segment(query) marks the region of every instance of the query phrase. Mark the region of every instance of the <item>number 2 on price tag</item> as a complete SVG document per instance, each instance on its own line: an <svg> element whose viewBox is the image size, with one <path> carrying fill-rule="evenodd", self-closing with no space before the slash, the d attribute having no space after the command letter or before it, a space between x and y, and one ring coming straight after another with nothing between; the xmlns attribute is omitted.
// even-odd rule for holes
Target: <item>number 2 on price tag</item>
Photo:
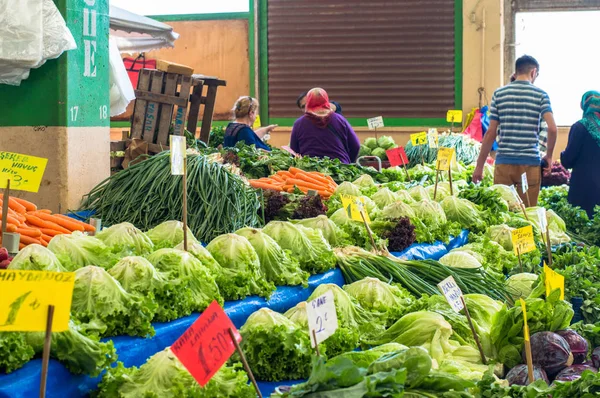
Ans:
<svg viewBox="0 0 600 398"><path fill-rule="evenodd" d="M332 335L338 329L338 322L333 293L330 290L323 295L307 303L307 315L309 327L309 333L311 341L311 346L314 347Z"/></svg>
<svg viewBox="0 0 600 398"><path fill-rule="evenodd" d="M201 386L205 386L212 377L232 355L236 349L228 329L232 328L237 341L241 342L241 337L231 321L217 302L215 300L171 347L171 351L183 364Z"/></svg>

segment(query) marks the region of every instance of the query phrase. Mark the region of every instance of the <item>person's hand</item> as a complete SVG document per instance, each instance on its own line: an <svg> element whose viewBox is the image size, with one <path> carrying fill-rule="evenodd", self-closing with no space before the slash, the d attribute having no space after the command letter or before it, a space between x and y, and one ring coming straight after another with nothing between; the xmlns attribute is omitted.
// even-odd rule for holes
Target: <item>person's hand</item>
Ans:
<svg viewBox="0 0 600 398"><path fill-rule="evenodd" d="M276 124L272 125L270 125L266 127L265 128L266 132L270 133L272 131L278 127L278 125Z"/></svg>
<svg viewBox="0 0 600 398"><path fill-rule="evenodd" d="M553 162L552 156L551 155L547 155L542 159L547 162L547 165L543 170L544 175L547 175L551 173L552 166Z"/></svg>
<svg viewBox="0 0 600 398"><path fill-rule="evenodd" d="M476 184L482 181L483 179L483 167L481 167L477 166L473 174L472 178L472 182Z"/></svg>

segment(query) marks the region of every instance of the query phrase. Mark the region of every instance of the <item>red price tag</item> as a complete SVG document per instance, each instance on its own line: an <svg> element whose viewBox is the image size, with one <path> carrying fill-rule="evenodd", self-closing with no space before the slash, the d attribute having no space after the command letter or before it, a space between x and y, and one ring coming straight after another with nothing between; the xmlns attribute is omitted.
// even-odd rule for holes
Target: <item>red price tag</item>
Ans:
<svg viewBox="0 0 600 398"><path fill-rule="evenodd" d="M210 305L201 315L171 347L171 350L201 386L205 386L212 377L233 354L235 347L229 332L229 328L233 329L237 341L241 342L241 336L229 318L217 302L213 301Z"/></svg>
<svg viewBox="0 0 600 398"><path fill-rule="evenodd" d="M409 163L407 156L403 147L398 147L396 148L390 149L386 151L387 156L391 166L394 167L399 166L403 166Z"/></svg>

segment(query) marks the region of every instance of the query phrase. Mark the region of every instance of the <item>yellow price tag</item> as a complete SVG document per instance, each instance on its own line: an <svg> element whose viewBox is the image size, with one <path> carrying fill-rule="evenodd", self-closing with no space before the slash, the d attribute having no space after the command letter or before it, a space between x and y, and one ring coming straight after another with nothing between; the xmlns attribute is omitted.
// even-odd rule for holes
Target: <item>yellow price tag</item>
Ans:
<svg viewBox="0 0 600 398"><path fill-rule="evenodd" d="M342 205L346 211L349 217L353 220L363 222L363 219L361 215L361 210L363 214L367 223L371 222L369 215L366 209L365 202L364 198L350 195L341 195Z"/></svg>
<svg viewBox="0 0 600 398"><path fill-rule="evenodd" d="M44 173L48 159L15 153L0 151L0 188L6 188L8 179L10 179L10 189L32 192L38 192Z"/></svg>
<svg viewBox="0 0 600 398"><path fill-rule="evenodd" d="M23 332L46 331L48 308L51 304L55 307L52 326L52 332L58 332L68 330L72 297L75 278L75 274L70 272L28 271L12 270L2 270L0 274L0 289L2 296L0 303L0 331L19 331Z"/></svg>
<svg viewBox="0 0 600 398"><path fill-rule="evenodd" d="M524 322L524 335L525 341L529 341L530 339L530 334L528 324L527 315L526 304L525 302L521 297L520 302L523 314Z"/></svg>
<svg viewBox="0 0 600 398"><path fill-rule="evenodd" d="M564 300L565 282L564 276L559 274L550 268L544 263L545 285L546 291L546 295L549 296L552 291L556 289L560 289L561 294L559 299Z"/></svg>
<svg viewBox="0 0 600 398"><path fill-rule="evenodd" d="M462 123L463 118L463 114L462 110L448 110L447 115L447 122L452 123Z"/></svg>
<svg viewBox="0 0 600 398"><path fill-rule="evenodd" d="M518 229L512 230L512 241L515 255L521 255L536 250L536 247L534 239L533 229L531 225Z"/></svg>
<svg viewBox="0 0 600 398"><path fill-rule="evenodd" d="M428 137L427 132L419 132L421 133L411 134L410 136L412 145L414 146L418 146L427 144L428 141Z"/></svg>
<svg viewBox="0 0 600 398"><path fill-rule="evenodd" d="M440 171L449 171L454 157L455 151L453 148L448 148L442 147L444 148L439 148L437 155L436 169Z"/></svg>
<svg viewBox="0 0 600 398"><path fill-rule="evenodd" d="M252 126L253 130L255 130L261 127L261 120L259 115L258 114Z"/></svg>

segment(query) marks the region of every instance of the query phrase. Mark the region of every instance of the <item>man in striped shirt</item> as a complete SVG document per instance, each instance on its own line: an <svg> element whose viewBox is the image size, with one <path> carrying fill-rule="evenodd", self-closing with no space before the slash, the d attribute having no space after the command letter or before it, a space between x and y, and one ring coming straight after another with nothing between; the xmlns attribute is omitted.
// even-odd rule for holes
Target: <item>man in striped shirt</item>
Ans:
<svg viewBox="0 0 600 398"><path fill-rule="evenodd" d="M552 163L552 157L557 136L557 129L552 110L550 100L546 92L534 86L535 81L539 74L539 64L532 56L523 56L516 61L516 80L505 87L500 88L494 93L490 108L490 127L484 138L477 164L473 177L475 184L483 179L483 168L494 142L498 137L498 148L495 165L494 184L515 185L519 194L526 205L536 206L539 194L541 179L541 168L540 164L544 164L545 171L549 171ZM547 143L547 151L542 162L539 142L540 124L543 119L548 124ZM529 187L527 194L522 193L522 173L526 173Z"/></svg>

